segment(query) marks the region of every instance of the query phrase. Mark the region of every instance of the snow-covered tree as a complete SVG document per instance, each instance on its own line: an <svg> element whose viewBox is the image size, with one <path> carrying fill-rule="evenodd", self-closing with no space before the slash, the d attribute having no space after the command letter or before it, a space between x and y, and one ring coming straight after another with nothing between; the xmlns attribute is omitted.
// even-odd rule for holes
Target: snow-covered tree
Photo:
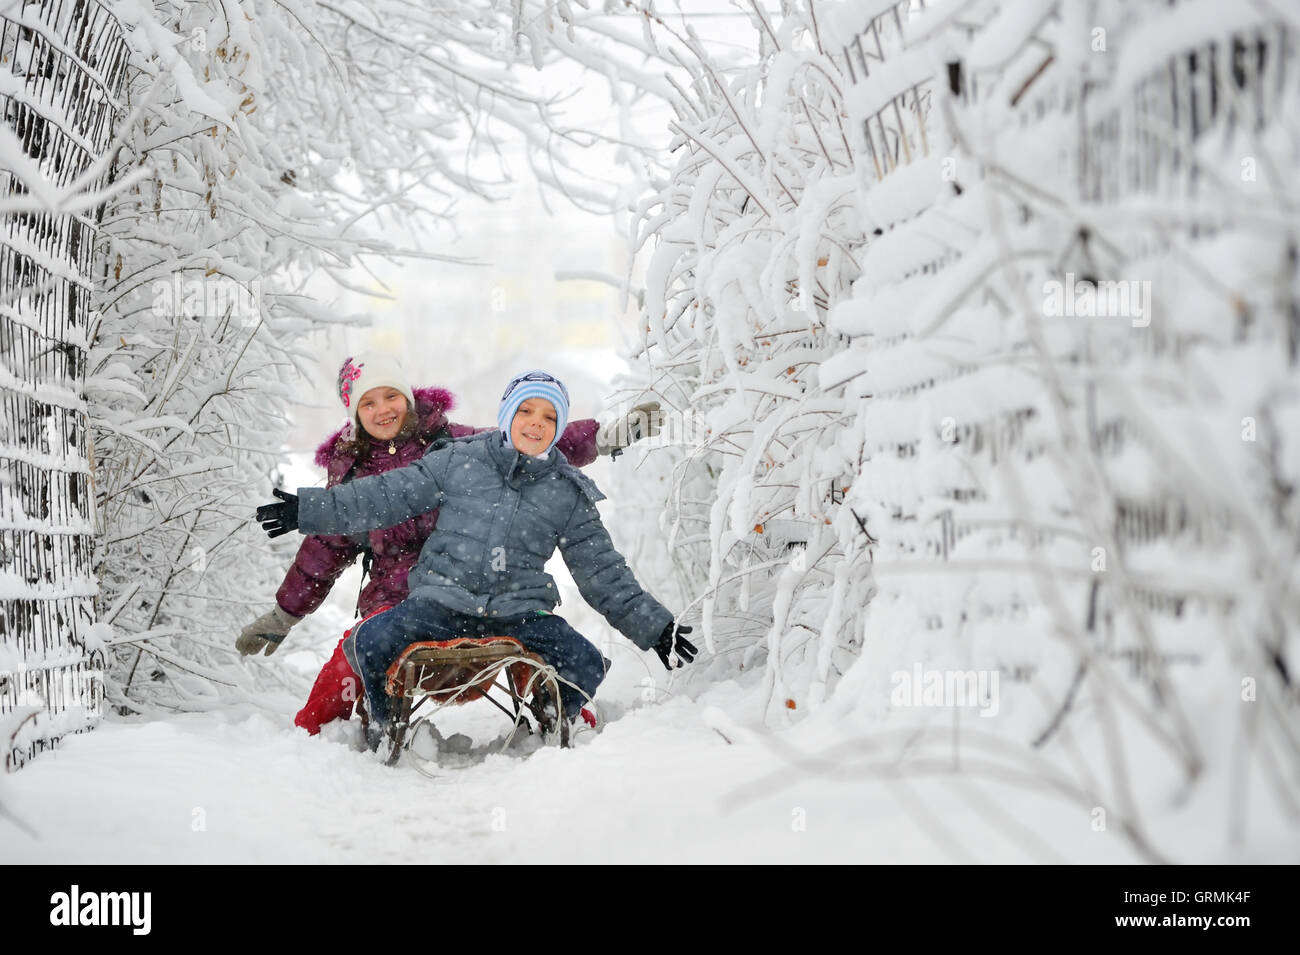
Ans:
<svg viewBox="0 0 1300 955"><path fill-rule="evenodd" d="M856 129L845 119L847 78L825 44L811 10L773 21L755 13L762 49L757 61L739 73L718 70L706 45L693 43L692 83L677 101L672 131L677 164L669 181L642 208L642 240L653 243L645 280L645 352L652 374L645 384L663 397L669 409L663 449L649 451L632 479L639 485L656 475L664 486L668 509L657 506L674 558L678 590L702 613L706 638L720 672L765 664L766 692L774 714L818 704L855 655L871 583L868 533L862 515L842 503L860 463L859 395L818 387L818 366L844 348L848 340L828 327L828 311L848 296L864 235L856 196L863 173Z"/></svg>
<svg viewBox="0 0 1300 955"><path fill-rule="evenodd" d="M676 584L702 615L715 675L759 668L769 723L809 713L853 721L882 743L862 771L949 768L1055 787L1156 859L1177 855L1151 828L1175 786L1239 832L1259 795L1270 814L1293 809L1300 752L1293 730L1298 547L1296 175L1298 67L1279 11L1187 3L1068 4L1047 0L914 5L847 1L788 4L778 23L754 15L766 47L747 72L720 77L696 48L696 82L678 104L676 170L644 209L642 234L652 248L646 288L642 388L662 394L684 423L660 448L637 448L636 484L657 476L663 490L644 517L674 543L674 564L655 585ZM1237 780L1232 799L1202 798L1207 770ZM1218 731L1229 720L1238 746Z"/></svg>
<svg viewBox="0 0 1300 955"><path fill-rule="evenodd" d="M84 385L91 314L93 237L104 202L112 123L124 79L125 45L117 22L98 4L21 3L0 10L0 278L0 606L0 744L6 769L21 763L60 734L85 728L101 709L102 632L94 626L92 553L94 500Z"/></svg>

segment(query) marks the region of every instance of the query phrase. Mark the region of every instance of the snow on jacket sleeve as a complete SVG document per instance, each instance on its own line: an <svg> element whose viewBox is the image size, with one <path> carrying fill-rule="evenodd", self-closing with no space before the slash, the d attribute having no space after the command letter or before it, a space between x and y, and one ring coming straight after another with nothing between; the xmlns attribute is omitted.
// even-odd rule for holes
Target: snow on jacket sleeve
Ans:
<svg viewBox="0 0 1300 955"><path fill-rule="evenodd" d="M609 623L643 650L651 649L667 625L673 621L673 615L641 587L623 557L615 548L594 504L583 494L578 494L578 500L560 539L559 546L564 560L584 599L607 619Z"/></svg>
<svg viewBox="0 0 1300 955"><path fill-rule="evenodd" d="M299 532L306 534L347 534L395 526L410 518L437 508L442 502L445 476L455 450L455 444L430 452L410 465L359 479L327 489L299 488Z"/></svg>

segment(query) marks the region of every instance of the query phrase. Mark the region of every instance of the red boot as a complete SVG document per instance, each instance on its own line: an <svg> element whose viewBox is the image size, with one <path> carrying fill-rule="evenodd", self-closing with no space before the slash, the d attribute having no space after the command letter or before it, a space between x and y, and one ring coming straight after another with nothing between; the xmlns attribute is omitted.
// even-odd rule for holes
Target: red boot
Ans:
<svg viewBox="0 0 1300 955"><path fill-rule="evenodd" d="M341 639L332 656L320 672L312 688L306 706L295 716L294 724L307 730L310 735L318 735L321 725L340 718L346 719L351 716L355 702L360 694L360 681L349 665L342 651Z"/></svg>

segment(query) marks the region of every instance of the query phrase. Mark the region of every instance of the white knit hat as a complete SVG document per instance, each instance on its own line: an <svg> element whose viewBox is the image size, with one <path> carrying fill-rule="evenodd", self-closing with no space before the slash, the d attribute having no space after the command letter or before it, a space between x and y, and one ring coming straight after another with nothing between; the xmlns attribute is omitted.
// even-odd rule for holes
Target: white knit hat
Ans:
<svg viewBox="0 0 1300 955"><path fill-rule="evenodd" d="M381 353L367 353L354 358L349 356L341 366L338 378L338 393L341 401L350 414L355 427L360 431L361 427L356 411L360 398L369 390L379 387L390 387L398 391L407 399L408 409L415 410L414 396L405 374L395 358Z"/></svg>

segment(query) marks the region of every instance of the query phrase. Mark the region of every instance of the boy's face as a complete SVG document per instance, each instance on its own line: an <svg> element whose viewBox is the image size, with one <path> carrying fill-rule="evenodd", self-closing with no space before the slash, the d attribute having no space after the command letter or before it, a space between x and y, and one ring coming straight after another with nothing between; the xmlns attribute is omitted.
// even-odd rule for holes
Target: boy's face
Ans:
<svg viewBox="0 0 1300 955"><path fill-rule="evenodd" d="M557 416L554 406L544 398L528 398L521 403L512 421L510 436L514 448L523 453L531 455L541 454L549 448L555 436L557 425Z"/></svg>
<svg viewBox="0 0 1300 955"><path fill-rule="evenodd" d="M367 390L361 397L356 408L357 416L366 432L377 439L384 440L392 440L400 431L407 412L407 401L402 393L391 387L382 386Z"/></svg>

